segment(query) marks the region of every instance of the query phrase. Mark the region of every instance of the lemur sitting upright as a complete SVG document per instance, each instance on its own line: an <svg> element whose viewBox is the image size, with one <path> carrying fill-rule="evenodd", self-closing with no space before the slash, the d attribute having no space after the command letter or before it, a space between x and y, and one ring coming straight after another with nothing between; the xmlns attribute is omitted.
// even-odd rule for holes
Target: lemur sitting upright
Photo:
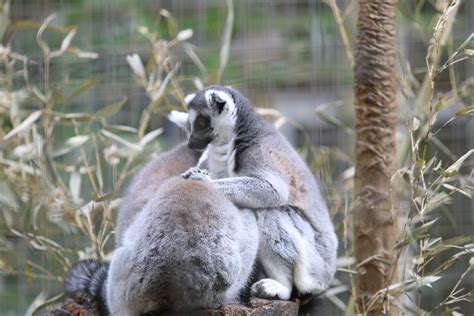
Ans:
<svg viewBox="0 0 474 316"><path fill-rule="evenodd" d="M207 148L207 160L210 177L200 168L192 168L182 175L186 178L209 181L239 207L253 209L257 216L260 238L258 257L268 277L253 284L251 290L252 295L264 298L289 299L294 286L302 294L319 294L327 288L336 271L336 263L338 242L327 208L316 181L308 167L280 132L271 125L263 121L246 98L239 92L228 86L211 86L188 97L188 118L183 114L173 113L177 125L191 128L188 141L189 148L202 149Z"/></svg>

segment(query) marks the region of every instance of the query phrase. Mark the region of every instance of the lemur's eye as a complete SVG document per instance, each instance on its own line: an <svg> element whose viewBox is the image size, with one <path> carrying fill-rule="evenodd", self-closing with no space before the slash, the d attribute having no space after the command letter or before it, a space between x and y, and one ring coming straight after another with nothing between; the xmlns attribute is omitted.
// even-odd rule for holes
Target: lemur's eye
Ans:
<svg viewBox="0 0 474 316"><path fill-rule="evenodd" d="M201 120L197 122L197 127L203 129L201 128L205 128L207 124L203 121Z"/></svg>
<svg viewBox="0 0 474 316"><path fill-rule="evenodd" d="M199 129L204 129L208 127L209 123L209 119L202 116L198 116L195 122L195 127Z"/></svg>

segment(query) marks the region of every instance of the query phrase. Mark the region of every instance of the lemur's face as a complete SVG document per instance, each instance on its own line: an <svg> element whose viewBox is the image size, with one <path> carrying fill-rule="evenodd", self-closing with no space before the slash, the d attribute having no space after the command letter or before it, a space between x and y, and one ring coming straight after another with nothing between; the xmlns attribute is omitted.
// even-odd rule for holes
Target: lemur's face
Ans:
<svg viewBox="0 0 474 316"><path fill-rule="evenodd" d="M229 135L233 132L236 116L236 107L229 87L214 86L200 91L196 94L188 95L185 100L188 108L187 118L187 122L179 124L171 116L176 116L179 114L174 114L170 115L170 119L177 124L188 131L188 146L192 149L203 149L209 144L214 141L219 142L224 142L228 141Z"/></svg>

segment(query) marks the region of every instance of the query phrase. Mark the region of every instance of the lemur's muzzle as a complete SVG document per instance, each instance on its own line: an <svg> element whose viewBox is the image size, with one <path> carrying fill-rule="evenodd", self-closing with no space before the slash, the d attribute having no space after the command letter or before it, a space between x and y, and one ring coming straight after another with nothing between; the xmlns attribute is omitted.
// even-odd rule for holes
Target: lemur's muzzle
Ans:
<svg viewBox="0 0 474 316"><path fill-rule="evenodd" d="M200 139L191 137L188 142L188 147L192 149L196 149L198 150L203 149L210 143L212 139L207 137L203 139Z"/></svg>

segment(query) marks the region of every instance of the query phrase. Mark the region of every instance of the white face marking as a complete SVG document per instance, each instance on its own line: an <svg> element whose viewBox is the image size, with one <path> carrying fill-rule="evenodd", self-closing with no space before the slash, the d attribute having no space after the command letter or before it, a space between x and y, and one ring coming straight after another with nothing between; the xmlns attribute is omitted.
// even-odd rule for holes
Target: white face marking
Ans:
<svg viewBox="0 0 474 316"><path fill-rule="evenodd" d="M222 113L213 119L213 125L215 129L218 136L214 143L227 143L233 139L234 135L233 135L235 123L237 118L237 109L232 97L225 92L211 89L205 92L205 97L207 105L211 108L213 105L212 95L215 94L221 99L225 101L226 103L222 112Z"/></svg>
<svg viewBox="0 0 474 316"><path fill-rule="evenodd" d="M189 104L196 95L195 93L191 93L193 94L188 94L185 98L184 100L186 104Z"/></svg>
<svg viewBox="0 0 474 316"><path fill-rule="evenodd" d="M179 127L187 131L188 117L188 113L184 112L175 111L171 111L168 116L168 119Z"/></svg>
<svg viewBox="0 0 474 316"><path fill-rule="evenodd" d="M189 109L187 115L188 113L188 118L189 122L191 125L191 127L193 123L197 116L197 112L195 110L191 109Z"/></svg>
<svg viewBox="0 0 474 316"><path fill-rule="evenodd" d="M211 89L207 91L206 90L205 97L208 107L212 107L212 94L216 94L220 98L226 102L225 111L226 109L228 113L233 113L235 110L235 105L231 96L226 93L222 91L214 90Z"/></svg>

